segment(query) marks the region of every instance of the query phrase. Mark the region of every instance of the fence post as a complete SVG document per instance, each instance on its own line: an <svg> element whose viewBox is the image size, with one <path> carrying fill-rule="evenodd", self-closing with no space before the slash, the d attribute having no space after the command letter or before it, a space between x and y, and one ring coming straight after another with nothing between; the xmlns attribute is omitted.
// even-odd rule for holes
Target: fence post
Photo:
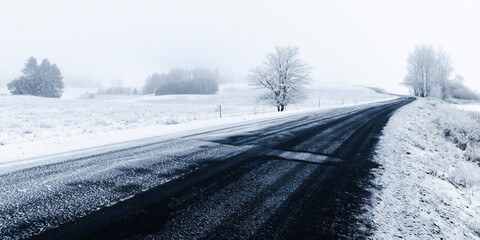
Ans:
<svg viewBox="0 0 480 240"><path fill-rule="evenodd" d="M321 107L321 100L319 98L318 103L318 107Z"/></svg>
<svg viewBox="0 0 480 240"><path fill-rule="evenodd" d="M222 109L220 104L219 106L219 110L220 118L222 118Z"/></svg>

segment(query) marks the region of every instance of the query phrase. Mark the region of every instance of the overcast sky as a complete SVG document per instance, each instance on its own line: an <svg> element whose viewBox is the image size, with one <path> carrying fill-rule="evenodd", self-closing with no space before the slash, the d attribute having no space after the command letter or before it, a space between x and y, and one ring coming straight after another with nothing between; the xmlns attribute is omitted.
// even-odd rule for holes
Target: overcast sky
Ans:
<svg viewBox="0 0 480 240"><path fill-rule="evenodd" d="M475 1L355 1L262 1L258 0L246 1L182 1L121 1L117 0L107 1L54 1L44 0L40 1L2 0L0 4L0 83L5 84L20 74L20 70L28 57L34 56L38 59L47 58L58 65L65 78L100 80L107 85L114 79L122 79L125 85L142 86L146 77L154 72L165 72L175 67L190 68L198 67L217 68L222 73L236 76L238 80L243 79L249 69L262 62L267 51L272 51L275 45L292 45L300 48L302 58L315 68L314 77L320 84L324 82L340 82L381 87L394 92L405 93L407 89L399 84L405 76L406 58L415 45L426 44L443 47L451 56L457 72L465 77L467 85L480 92L480 69L478 61L480 54L480 4Z"/></svg>

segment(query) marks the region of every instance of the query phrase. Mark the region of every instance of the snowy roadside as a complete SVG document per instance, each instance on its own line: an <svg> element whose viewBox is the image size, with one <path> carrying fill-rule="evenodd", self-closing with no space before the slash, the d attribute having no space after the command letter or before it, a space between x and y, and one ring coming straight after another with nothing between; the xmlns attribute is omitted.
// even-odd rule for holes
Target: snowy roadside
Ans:
<svg viewBox="0 0 480 240"><path fill-rule="evenodd" d="M432 99L419 99L404 107L391 117L390 121L384 129L376 151L375 159L381 166L374 172L375 176L372 201L367 218L373 218L374 227L373 239L397 239L401 238L414 239L480 239L480 131L480 113L464 111L450 104Z"/></svg>

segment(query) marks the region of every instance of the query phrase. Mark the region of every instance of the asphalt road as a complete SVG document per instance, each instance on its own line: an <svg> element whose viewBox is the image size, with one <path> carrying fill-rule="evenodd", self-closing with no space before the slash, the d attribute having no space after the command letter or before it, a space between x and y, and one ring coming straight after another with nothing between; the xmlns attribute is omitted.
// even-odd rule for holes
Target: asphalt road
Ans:
<svg viewBox="0 0 480 240"><path fill-rule="evenodd" d="M368 219L359 219L369 198L368 188L372 177L371 170L378 165L371 161L374 148L382 129L394 111L415 100L411 98L402 98L392 101L355 107L293 115L287 117L258 121L182 134L169 138L96 154L61 160L54 163L16 170L0 174L0 198L6 197L7 201L0 202L0 236L6 239L22 238L45 239L199 239L313 239L366 238L371 230L371 224ZM32 181L50 186L48 191L41 187L30 187ZM25 189L26 195L7 191L13 189Z"/></svg>

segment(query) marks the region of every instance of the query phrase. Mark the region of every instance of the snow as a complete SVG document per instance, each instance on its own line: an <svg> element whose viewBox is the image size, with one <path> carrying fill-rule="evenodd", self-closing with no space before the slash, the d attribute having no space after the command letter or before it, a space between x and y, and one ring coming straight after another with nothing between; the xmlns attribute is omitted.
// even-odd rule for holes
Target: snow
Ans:
<svg viewBox="0 0 480 240"><path fill-rule="evenodd" d="M381 165L375 173L372 203L368 210L367 216L373 219L375 229L373 239L480 239L480 134L477 130L480 126L480 114L469 112L459 109L451 104L432 99L419 99L413 103L402 108L391 118L384 130L376 151L375 160Z"/></svg>
<svg viewBox="0 0 480 240"><path fill-rule="evenodd" d="M473 111L480 112L480 104L467 104L463 105L456 105L461 109L469 111Z"/></svg>
<svg viewBox="0 0 480 240"><path fill-rule="evenodd" d="M66 88L63 98L52 99L29 96L0 95L0 163L11 163L18 160L96 147L186 131L212 126L236 123L248 120L283 116L316 109L326 109L334 107L342 107L365 103L393 99L391 95L379 94L370 89L356 86L330 84L319 87L311 86L307 99L301 104L287 106L287 112L277 113L275 107L262 105L255 102L255 98L261 90L255 89L245 84L222 84L219 93L212 95L170 95L164 96L142 95L97 95L93 98L81 98L87 92L93 93L96 89L78 89ZM220 119L219 104L222 110L222 118ZM317 107L320 99L321 108Z"/></svg>

